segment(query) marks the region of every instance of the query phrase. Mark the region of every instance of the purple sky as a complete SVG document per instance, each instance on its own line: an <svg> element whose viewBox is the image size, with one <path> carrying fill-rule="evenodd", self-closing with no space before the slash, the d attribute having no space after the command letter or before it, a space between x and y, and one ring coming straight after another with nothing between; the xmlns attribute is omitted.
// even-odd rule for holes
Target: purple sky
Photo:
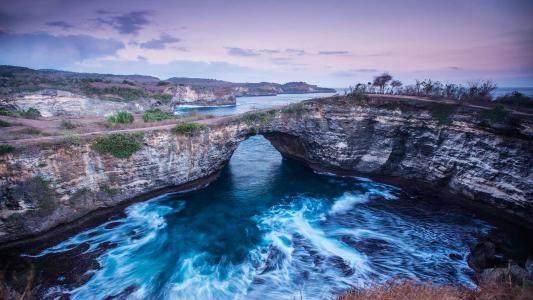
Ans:
<svg viewBox="0 0 533 300"><path fill-rule="evenodd" d="M0 5L0 64L106 73L134 73L166 77L179 76L213 78L237 81L268 81L281 82L302 80L327 86L342 87L360 81L366 81L385 70L407 83L428 77L444 81L465 82L469 80L492 79L502 86L533 86L533 1L494 0L387 1L325 1L321 0L281 1L222 0L218 1L111 1L89 1L57 0L53 1L1 0Z"/></svg>

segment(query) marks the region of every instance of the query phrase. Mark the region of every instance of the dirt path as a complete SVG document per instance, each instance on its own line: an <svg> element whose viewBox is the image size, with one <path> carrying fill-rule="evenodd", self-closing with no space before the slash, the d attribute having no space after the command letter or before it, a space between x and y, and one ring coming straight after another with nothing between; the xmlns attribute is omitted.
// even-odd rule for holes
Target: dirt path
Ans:
<svg viewBox="0 0 533 300"><path fill-rule="evenodd" d="M169 130L177 124L181 122L194 122L206 125L211 125L237 118L238 115L233 115L214 117L207 117L202 119L194 118L187 118L176 120L168 120L156 123L159 125L150 126L150 123L142 123L142 115L136 115L134 123L128 126L136 126L133 128L109 129L103 129L101 125L96 126L106 121L101 117L95 117L73 118L67 119L86 126L82 129L89 132L72 132L81 137L88 137L106 134L119 133L129 133L159 130ZM37 143L58 141L64 138L64 134L58 128L59 124L65 119L57 118L51 118L44 120L36 120L8 117L2 116L2 119L18 126L26 126L49 132L49 136L42 136L27 138L0 140L0 143L7 143L13 145L33 144ZM422 102L456 104L459 102L452 100L436 100L419 97L392 95L371 94L374 96L378 96L395 99L414 100ZM493 108L490 106L485 106L469 104L460 104L463 106L478 109L487 110ZM533 114L514 110L510 111L515 114L529 117L533 117ZM284 106L276 106L271 108L259 110L255 110L255 112L265 111L273 109L279 109Z"/></svg>
<svg viewBox="0 0 533 300"><path fill-rule="evenodd" d="M105 134L122 133L130 133L151 131L158 130L169 130L175 126L179 123L187 120L182 119L168 124L162 125L131 128L118 129L112 130L102 130L76 134L77 136L82 137L88 137L101 135ZM44 136L29 138L19 139L15 139L0 141L0 143L5 143L13 145L32 144L46 142L52 142L60 140L64 138L64 135L52 135L50 136ZM234 116L222 116L220 117L216 117L194 120L194 122L206 125L211 125L216 124L223 121L228 120L236 117ZM35 122L30 122L29 124L35 124ZM46 122L45 120L40 122Z"/></svg>

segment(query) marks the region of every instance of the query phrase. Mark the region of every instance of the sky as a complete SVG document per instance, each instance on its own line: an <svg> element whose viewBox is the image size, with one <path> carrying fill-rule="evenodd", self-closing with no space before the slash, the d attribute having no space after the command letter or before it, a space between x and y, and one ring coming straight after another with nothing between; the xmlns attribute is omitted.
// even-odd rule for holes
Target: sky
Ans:
<svg viewBox="0 0 533 300"><path fill-rule="evenodd" d="M445 82L465 83L469 81L492 79L500 86L533 87L533 0L429 0L377 1L297 0L153 1L130 0L126 1L102 0L85 1L69 0L0 0L0 63L35 68L46 68L85 72L152 75L165 79L173 76L211 78L242 82L270 81L275 82L304 81L330 87L342 87L368 81L386 71L407 84L417 79L431 78Z"/></svg>

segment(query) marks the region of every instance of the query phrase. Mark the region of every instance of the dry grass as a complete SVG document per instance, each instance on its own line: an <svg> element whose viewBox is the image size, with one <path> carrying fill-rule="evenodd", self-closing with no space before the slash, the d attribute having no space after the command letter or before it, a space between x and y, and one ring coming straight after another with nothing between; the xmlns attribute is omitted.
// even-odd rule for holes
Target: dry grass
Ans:
<svg viewBox="0 0 533 300"><path fill-rule="evenodd" d="M451 300L522 300L533 299L533 291L531 287L527 287L512 285L506 282L487 282L479 284L479 289L475 290L461 287L447 285L443 286L425 283L425 284L408 281L400 281L398 282L391 282L366 289L354 289L339 297L338 300L360 300L364 299L387 300L432 300L436 299Z"/></svg>

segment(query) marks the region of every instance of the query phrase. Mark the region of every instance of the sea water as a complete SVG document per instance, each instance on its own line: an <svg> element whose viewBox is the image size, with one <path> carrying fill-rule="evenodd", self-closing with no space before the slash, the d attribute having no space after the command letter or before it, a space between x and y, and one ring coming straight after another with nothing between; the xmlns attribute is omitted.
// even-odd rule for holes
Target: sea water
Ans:
<svg viewBox="0 0 533 300"><path fill-rule="evenodd" d="M130 299L329 299L350 288L367 286L391 280L406 279L427 282L472 285L472 271L465 262L469 246L479 234L489 230L489 225L460 209L447 204L436 204L406 193L397 187L362 178L346 178L317 174L297 163L283 159L264 137L255 135L241 144L222 173L219 179L206 188L183 194L169 194L129 206L124 216L86 230L34 255L36 261L68 256L80 263L89 257L97 262L75 271L84 273L81 280L62 284L59 277L45 291L42 298L53 298L68 294L72 299L102 299L112 296Z"/></svg>

